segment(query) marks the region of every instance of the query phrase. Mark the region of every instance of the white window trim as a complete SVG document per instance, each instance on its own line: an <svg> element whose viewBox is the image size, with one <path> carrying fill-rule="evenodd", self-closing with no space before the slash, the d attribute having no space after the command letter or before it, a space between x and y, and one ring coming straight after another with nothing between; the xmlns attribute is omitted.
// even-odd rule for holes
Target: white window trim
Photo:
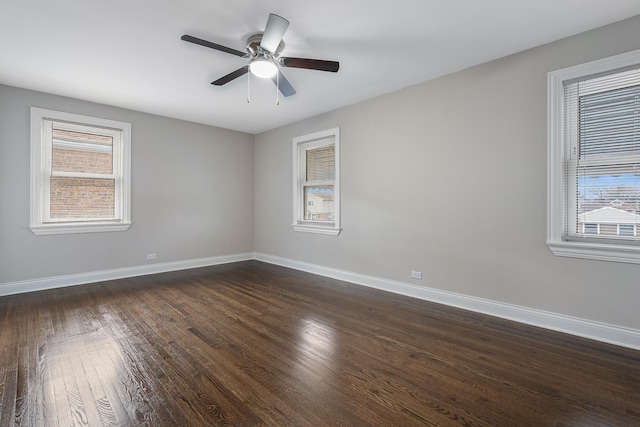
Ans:
<svg viewBox="0 0 640 427"><path fill-rule="evenodd" d="M293 139L293 222L292 226L295 231L329 235L336 236L341 233L340 222L340 157L339 153L340 142L339 127L334 128L298 137ZM302 146L307 146L314 141L326 140L328 138L333 138L335 147L335 169L334 192L334 220L332 224L325 224L321 222L316 222L303 219L303 203L302 186L304 166L304 158L302 158Z"/></svg>
<svg viewBox="0 0 640 427"><path fill-rule="evenodd" d="M608 241L604 242L584 241L569 241L564 239L563 202L565 181L564 168L564 93L564 86L565 82L606 73L640 64L640 50L634 51L570 67L548 73L548 146L547 161L548 169L547 192L548 196L547 215L547 239L546 243L553 253L558 256L631 263L640 263L640 246Z"/></svg>
<svg viewBox="0 0 640 427"><path fill-rule="evenodd" d="M131 145L131 124L117 121L39 108L31 107L31 148L30 159L31 178L30 197L31 201L30 220L30 228L34 234L39 235L119 231L126 231L131 226L131 193L130 189L131 165L130 157ZM47 184L47 180L43 173L43 164L47 161L42 151L43 133L46 131L43 120L49 120L74 124L91 126L122 131L122 156L114 152L114 161L118 162L122 178L121 182L116 181L120 196L116 201L116 209L118 220L107 220L68 222L48 222L43 208L47 201L43 200L43 190Z"/></svg>

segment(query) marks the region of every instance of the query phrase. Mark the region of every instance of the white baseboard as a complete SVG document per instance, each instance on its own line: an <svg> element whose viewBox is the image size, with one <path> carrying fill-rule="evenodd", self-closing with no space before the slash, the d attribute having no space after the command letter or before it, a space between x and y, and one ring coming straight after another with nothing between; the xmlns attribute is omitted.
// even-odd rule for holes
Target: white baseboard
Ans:
<svg viewBox="0 0 640 427"><path fill-rule="evenodd" d="M157 263L146 265L92 272L83 273L36 279L16 282L0 283L0 296L43 290L91 283L152 274L196 268L215 265L249 260L253 259L253 253L230 255L163 263Z"/></svg>
<svg viewBox="0 0 640 427"><path fill-rule="evenodd" d="M320 266L285 258L256 253L254 259L265 262L320 275L352 283L451 306L531 325L633 349L640 350L640 330L602 323L515 305L414 285Z"/></svg>
<svg viewBox="0 0 640 427"><path fill-rule="evenodd" d="M0 296L71 286L145 275L244 261L252 259L341 280L352 283L451 306L574 335L633 349L640 350L640 330L602 323L495 301L414 285L321 266L290 259L258 253L239 254L163 263L68 275L5 283L0 283Z"/></svg>

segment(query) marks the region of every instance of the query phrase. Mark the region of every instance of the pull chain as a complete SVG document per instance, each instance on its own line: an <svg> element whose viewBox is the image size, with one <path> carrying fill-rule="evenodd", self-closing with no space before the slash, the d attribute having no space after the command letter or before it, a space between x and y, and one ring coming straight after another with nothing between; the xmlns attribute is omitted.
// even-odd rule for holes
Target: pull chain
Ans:
<svg viewBox="0 0 640 427"><path fill-rule="evenodd" d="M279 98L279 70L277 70L276 73L276 105L277 107L280 103Z"/></svg>
<svg viewBox="0 0 640 427"><path fill-rule="evenodd" d="M248 75L247 80L247 103L250 103L250 82L251 76L250 78L251 72L248 72L247 75Z"/></svg>

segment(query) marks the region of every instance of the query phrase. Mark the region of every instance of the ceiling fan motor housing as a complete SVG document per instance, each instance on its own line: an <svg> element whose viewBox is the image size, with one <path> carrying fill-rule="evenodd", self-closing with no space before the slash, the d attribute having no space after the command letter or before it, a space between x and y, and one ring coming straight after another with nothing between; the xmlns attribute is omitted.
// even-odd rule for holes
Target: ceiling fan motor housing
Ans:
<svg viewBox="0 0 640 427"><path fill-rule="evenodd" d="M258 56L270 57L276 60L282 51L284 50L285 44L284 40L281 40L278 46L274 52L268 52L261 48L260 45L263 37L263 33L257 33L247 38L246 47L247 51L251 58L254 58Z"/></svg>

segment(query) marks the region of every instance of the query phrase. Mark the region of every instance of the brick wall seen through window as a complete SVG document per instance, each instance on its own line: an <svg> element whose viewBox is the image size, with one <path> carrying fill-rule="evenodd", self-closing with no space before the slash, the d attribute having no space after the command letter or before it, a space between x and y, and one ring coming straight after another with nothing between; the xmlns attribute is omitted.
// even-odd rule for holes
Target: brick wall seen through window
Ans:
<svg viewBox="0 0 640 427"><path fill-rule="evenodd" d="M115 180L95 177L76 177L52 176L50 183L50 215L52 219L75 218L108 218L114 216L115 194ZM113 145L112 138L108 136L62 130L53 128L52 171L63 173L113 174Z"/></svg>

